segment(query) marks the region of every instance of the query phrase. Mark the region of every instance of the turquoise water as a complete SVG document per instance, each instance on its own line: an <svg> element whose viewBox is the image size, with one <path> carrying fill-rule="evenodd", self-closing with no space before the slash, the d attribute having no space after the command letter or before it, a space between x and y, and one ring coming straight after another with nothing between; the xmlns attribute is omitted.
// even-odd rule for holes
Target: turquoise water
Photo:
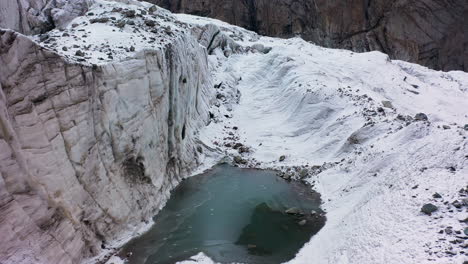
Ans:
<svg viewBox="0 0 468 264"><path fill-rule="evenodd" d="M217 262L226 263L238 262L245 263L281 263L292 259L298 251L325 223L325 216L310 215L312 210L320 212L320 198L318 194L311 191L309 187L297 182L290 183L276 176L276 172L270 171L238 168L226 164L217 166L205 173L185 180L174 190L170 199L164 208L155 218L155 225L145 234L129 242L122 250L121 256L127 256L130 251L132 256L126 258L129 264L168 264L187 259L202 251ZM297 206L305 215L286 215L285 210Z"/></svg>

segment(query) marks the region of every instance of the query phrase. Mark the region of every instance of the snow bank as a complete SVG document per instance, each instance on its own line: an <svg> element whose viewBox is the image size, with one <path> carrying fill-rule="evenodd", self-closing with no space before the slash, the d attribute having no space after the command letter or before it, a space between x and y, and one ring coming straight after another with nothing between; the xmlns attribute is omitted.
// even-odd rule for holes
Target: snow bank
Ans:
<svg viewBox="0 0 468 264"><path fill-rule="evenodd" d="M466 199L468 180L468 148L466 123L468 125L468 74L461 72L437 72L418 65L388 59L387 55L377 52L359 54L348 51L319 48L300 39L283 40L263 37L259 38L254 34L215 20L179 15L179 19L196 24L215 23L251 52L227 56L221 52L214 52L210 59L219 100L211 110L215 121L202 131L201 137L205 143L232 156L241 156L249 166L283 169L299 166L303 168L319 168L318 173L309 169L309 176L304 179L322 194L328 219L325 227L304 246L292 263L461 263L466 257L466 238L462 230L467 226L458 220L466 218L466 206L457 209L452 202ZM431 217L420 213L421 206L429 201L440 208ZM232 147L238 141L251 151L244 154ZM264 47L272 47L271 51L260 52L254 48L259 44ZM428 121L415 119L417 113L427 114ZM436 192L442 195L441 199L432 198ZM278 161L283 154L286 160ZM448 226L452 231L444 231Z"/></svg>

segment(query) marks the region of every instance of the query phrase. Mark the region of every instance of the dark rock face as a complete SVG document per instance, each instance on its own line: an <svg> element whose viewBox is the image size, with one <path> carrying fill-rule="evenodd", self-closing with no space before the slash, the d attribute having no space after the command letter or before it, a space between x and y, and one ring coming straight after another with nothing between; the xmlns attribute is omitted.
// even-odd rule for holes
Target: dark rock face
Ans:
<svg viewBox="0 0 468 264"><path fill-rule="evenodd" d="M305 39L327 47L350 49L359 52L377 50L389 54L392 59L399 59L422 64L434 69L447 70L468 70L468 20L464 19L468 14L468 2L464 0L422 0L418 1L402 0L148 0L174 12L180 12L215 18L250 29L264 35L287 37L300 35Z"/></svg>

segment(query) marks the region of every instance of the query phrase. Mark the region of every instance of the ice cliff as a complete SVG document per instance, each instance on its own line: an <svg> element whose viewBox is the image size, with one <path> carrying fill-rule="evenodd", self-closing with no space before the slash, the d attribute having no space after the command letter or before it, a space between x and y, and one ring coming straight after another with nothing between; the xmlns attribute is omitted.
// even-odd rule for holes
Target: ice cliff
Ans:
<svg viewBox="0 0 468 264"><path fill-rule="evenodd" d="M97 255L109 248L111 242L150 219L164 203L171 189L199 165L200 148L195 135L209 120L208 105L212 94L206 48L200 45L196 36L182 26L176 26L172 17L163 10L157 11L152 5L100 2L91 11L98 16L120 16L133 23L144 36L135 43L135 47L126 46L126 50L113 49L114 60L98 61L100 53L92 49L102 40L109 45L120 45L121 34L138 37L130 24L119 28L109 23L93 30L97 35L79 48L87 55L70 57L58 53L50 46L11 30L0 30L0 203L0 263L80 263L83 259ZM96 25L88 21L93 17L80 17L66 28L49 32L48 41L66 34L74 36ZM151 20L155 23L172 23L174 30L142 25ZM124 15L135 12L138 16Z"/></svg>

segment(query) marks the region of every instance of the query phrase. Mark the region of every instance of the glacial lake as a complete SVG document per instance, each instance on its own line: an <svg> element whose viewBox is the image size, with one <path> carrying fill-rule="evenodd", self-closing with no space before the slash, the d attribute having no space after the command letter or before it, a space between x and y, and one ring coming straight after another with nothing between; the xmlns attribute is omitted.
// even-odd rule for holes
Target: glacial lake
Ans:
<svg viewBox="0 0 468 264"><path fill-rule="evenodd" d="M148 232L128 243L119 254L130 264L169 264L188 259L201 251L218 263L234 263L270 264L281 263L292 259L304 244L325 225L325 217L320 209L320 196L304 184L297 182L288 182L276 176L274 171L243 169L224 164L215 167L204 173L185 180L173 191L170 200L155 218L155 224ZM295 207L303 214L289 214L284 211ZM312 209L318 213L312 215Z"/></svg>

